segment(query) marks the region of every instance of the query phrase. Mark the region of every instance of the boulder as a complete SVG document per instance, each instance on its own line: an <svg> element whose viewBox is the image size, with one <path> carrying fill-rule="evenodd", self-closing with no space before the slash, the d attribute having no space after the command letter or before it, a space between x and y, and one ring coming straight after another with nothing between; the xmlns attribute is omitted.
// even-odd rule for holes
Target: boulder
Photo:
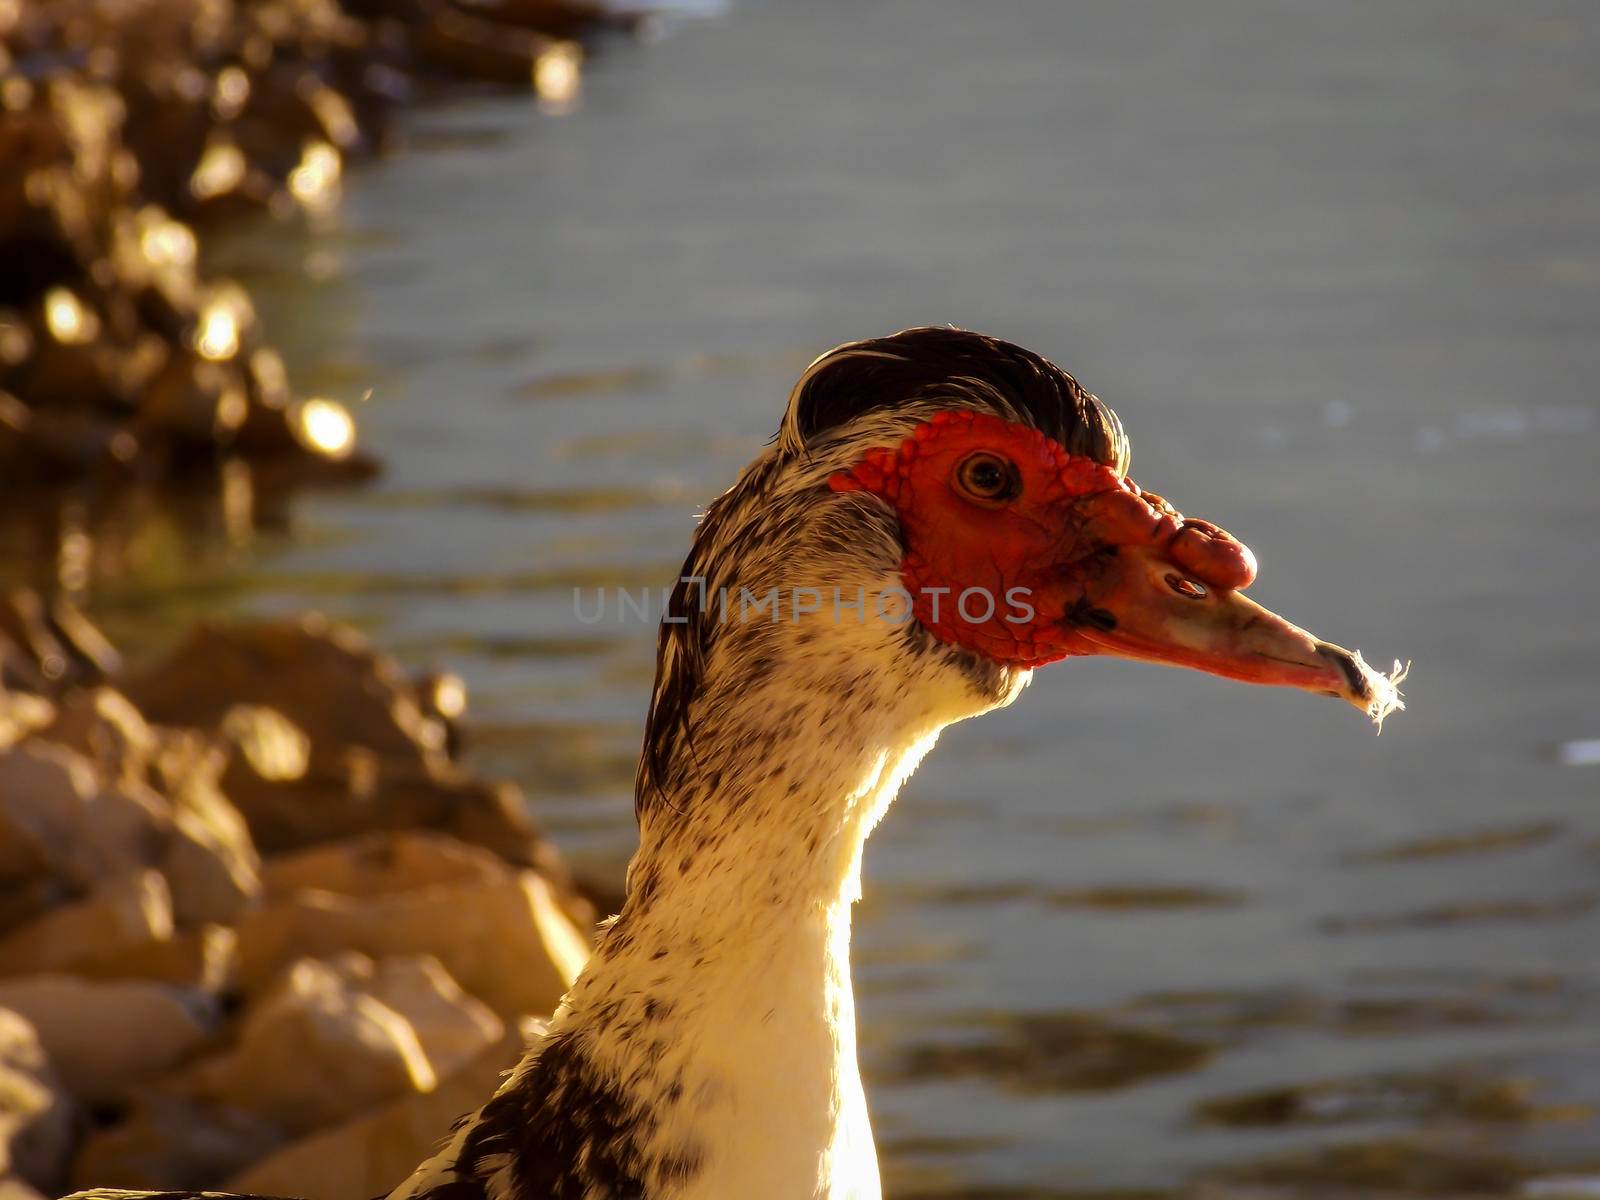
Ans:
<svg viewBox="0 0 1600 1200"><path fill-rule="evenodd" d="M260 899L259 859L243 817L210 780L197 773L173 798L174 831L161 864L172 890L175 920L186 928L210 922L229 923Z"/></svg>
<svg viewBox="0 0 1600 1200"><path fill-rule="evenodd" d="M86 811L84 819L88 829L85 841L91 846L100 864L89 880L92 884L112 873L154 864L162 854L173 832L172 812L166 800L145 782L123 777L100 787Z"/></svg>
<svg viewBox="0 0 1600 1200"><path fill-rule="evenodd" d="M491 852L443 834L418 830L381 830L267 859L262 868L262 881L268 899L280 899L302 890L315 889L358 898L419 890L436 885L498 882L511 876L511 868Z"/></svg>
<svg viewBox="0 0 1600 1200"><path fill-rule="evenodd" d="M435 957L425 956L399 956L376 961L358 953L346 953L327 962L349 986L375 998L405 1018L414 1031L437 1079L453 1073L504 1034L505 1024L480 1001L466 994Z"/></svg>
<svg viewBox="0 0 1600 1200"><path fill-rule="evenodd" d="M507 880L434 886L414 893L355 898L324 892L302 892L245 915L239 923L240 985L247 990L261 991L288 963L303 955L327 956L353 949L376 959L400 955L433 955L455 980L504 1019L551 1012L587 959L590 944L564 912L547 880L527 870Z"/></svg>
<svg viewBox="0 0 1600 1200"><path fill-rule="evenodd" d="M21 690L22 694L41 694L49 690L50 684L29 651L0 629L0 686ZM7 391L0 389L0 469L4 469L8 444L12 449L12 459L26 459L31 452L31 446L24 446L16 436L18 420L25 426L32 421L33 413ZM13 324L9 326L8 332L19 327Z"/></svg>
<svg viewBox="0 0 1600 1200"><path fill-rule="evenodd" d="M530 1028L513 1028L429 1092L404 1096L342 1125L317 1133L274 1152L225 1182L227 1190L269 1195L295 1195L311 1200L338 1200L387 1194L436 1148L454 1120L484 1104L502 1082L502 1075L523 1056Z"/></svg>
<svg viewBox="0 0 1600 1200"><path fill-rule="evenodd" d="M51 909L0 940L0 977L63 969L82 958L130 952L171 938L174 931L170 894L165 879L157 872L147 870L114 880L86 898Z"/></svg>
<svg viewBox="0 0 1600 1200"><path fill-rule="evenodd" d="M352 747L331 763L325 757L296 777L262 773L256 756L244 751L232 755L221 785L247 822L255 844L263 854L271 856L354 835L377 826L388 825L398 815L385 807L377 788L378 761L371 751Z"/></svg>
<svg viewBox="0 0 1600 1200"><path fill-rule="evenodd" d="M257 847L272 856L381 829L432 828L488 849L515 865L536 867L554 879L561 872L560 861L534 824L520 791L512 783L477 780L445 761L421 771L412 765L385 759L368 748L355 746L331 757L322 753L313 758L304 775L290 780L260 775L249 755L235 754L220 785L246 818Z"/></svg>
<svg viewBox="0 0 1600 1200"><path fill-rule="evenodd" d="M0 943L10 933L72 898L72 893L62 882L47 876L24 879L0 879Z"/></svg>
<svg viewBox="0 0 1600 1200"><path fill-rule="evenodd" d="M467 842L487 848L514 865L535 870L554 885L564 901L583 906L572 890L564 861L539 828L520 788L508 781L488 781L474 778L458 768L446 767L427 780L414 778L391 780L385 794L386 802L416 804L439 815L414 823L431 826Z"/></svg>
<svg viewBox="0 0 1600 1200"><path fill-rule="evenodd" d="M191 729L163 728L158 731L158 748L152 763L152 783L166 796L177 796L191 788L208 786L217 789L229 757L228 747L213 736Z"/></svg>
<svg viewBox="0 0 1600 1200"><path fill-rule="evenodd" d="M249 769L261 779L276 782L292 782L303 777L310 766L310 739L306 733L280 712L267 706L238 704L228 710L221 723L221 733L236 749Z"/></svg>
<svg viewBox="0 0 1600 1200"><path fill-rule="evenodd" d="M63 1182L76 1134L76 1123L72 1105L60 1086L38 1034L25 1016L0 1008L0 1178L13 1177L55 1196Z"/></svg>
<svg viewBox="0 0 1600 1200"><path fill-rule="evenodd" d="M48 690L49 683L30 654L4 631L0 629L0 686L21 690L22 694L39 694ZM14 426L18 419L25 423L31 422L32 412L7 391L0 389L0 469L4 469L7 444L14 448L12 458L26 458L32 448L19 445ZM19 327L11 325L12 330Z"/></svg>
<svg viewBox="0 0 1600 1200"><path fill-rule="evenodd" d="M0 751L7 749L33 732L50 724L56 713L55 706L46 698L31 693L6 689L0 672Z"/></svg>
<svg viewBox="0 0 1600 1200"><path fill-rule="evenodd" d="M120 1121L89 1136L73 1160L69 1187L198 1190L215 1187L217 1181L261 1158L286 1142L285 1132L262 1118L246 1111L153 1092L141 1092Z"/></svg>
<svg viewBox="0 0 1600 1200"><path fill-rule="evenodd" d="M202 814L186 808L177 814L177 829L161 864L172 889L175 921L185 927L232 920L255 903L261 891L254 852L240 821L241 839L232 841Z"/></svg>
<svg viewBox="0 0 1600 1200"><path fill-rule="evenodd" d="M253 625L202 625L164 662L123 682L128 695L151 720L214 731L231 752L219 786L242 813L258 849L270 855L384 828L433 827L492 850L516 865L535 867L556 879L561 868L530 817L520 792L510 784L492 784L473 779L450 763L444 718L429 713L438 701L406 679L392 660L371 650L357 633L315 616Z"/></svg>
<svg viewBox="0 0 1600 1200"><path fill-rule="evenodd" d="M175 919L189 928L208 922L231 922L260 896L259 858L245 822L218 785L227 757L225 749L204 735L182 730L163 730L152 763L152 776L170 798L172 828L159 860L172 889Z"/></svg>
<svg viewBox="0 0 1600 1200"><path fill-rule="evenodd" d="M45 739L71 748L98 764L103 778L144 780L147 766L157 750L157 737L132 703L113 688L102 686L68 694L60 703L56 718L41 731Z"/></svg>
<svg viewBox="0 0 1600 1200"><path fill-rule="evenodd" d="M63 968L66 973L90 979L138 979L169 984L219 997L230 989L236 976L237 954L237 936L234 930L223 925L209 924L199 928L177 931L172 937L104 951L94 950L85 956L73 959Z"/></svg>
<svg viewBox="0 0 1600 1200"><path fill-rule="evenodd" d="M50 629L41 598L31 590L19 589L0 596L0 633L30 660L47 685L54 687L64 681L71 665L68 651Z"/></svg>
<svg viewBox="0 0 1600 1200"><path fill-rule="evenodd" d="M358 633L315 616L243 625L200 624L166 660L126 680L126 692L149 718L162 723L212 729L240 703L273 709L310 735L313 757L339 756L347 746L366 747L381 757L422 767L443 758L443 729L423 716L413 691L393 660L372 650Z"/></svg>
<svg viewBox="0 0 1600 1200"><path fill-rule="evenodd" d="M32 659L39 672L51 686L104 678L107 665L115 666L114 650L109 660L103 656L110 648L82 615L63 599L48 603L37 593L28 589L18 589L0 597L0 633Z"/></svg>
<svg viewBox="0 0 1600 1200"><path fill-rule="evenodd" d="M63 975L35 975L0 980L0 1008L10 1009L31 1023L64 1085L74 1094L92 1100L116 1098L134 1083L171 1069L205 1043L215 1023L214 1005L202 994L144 981L91 981Z"/></svg>
<svg viewBox="0 0 1600 1200"><path fill-rule="evenodd" d="M51 630L76 661L81 677L102 680L117 674L123 667L121 656L112 644L81 610L63 596L55 595L45 605L46 616Z"/></svg>
<svg viewBox="0 0 1600 1200"><path fill-rule="evenodd" d="M0 754L0 877L53 874L84 890L108 876L125 874L149 864L168 834L169 819L160 797L145 785L127 779L103 788L92 761L68 747L35 738Z"/></svg>
<svg viewBox="0 0 1600 1200"><path fill-rule="evenodd" d="M297 1134L341 1122L401 1093L431 1090L438 1081L412 1026L401 1014L351 983L333 965L312 959L301 959L245 1015L235 1047L197 1063L163 1085L171 1094L241 1109Z"/></svg>
<svg viewBox="0 0 1600 1200"><path fill-rule="evenodd" d="M83 817L99 785L91 762L65 747L31 743L0 753L0 877L18 878L45 873L88 874L94 867L76 841L83 824Z"/></svg>

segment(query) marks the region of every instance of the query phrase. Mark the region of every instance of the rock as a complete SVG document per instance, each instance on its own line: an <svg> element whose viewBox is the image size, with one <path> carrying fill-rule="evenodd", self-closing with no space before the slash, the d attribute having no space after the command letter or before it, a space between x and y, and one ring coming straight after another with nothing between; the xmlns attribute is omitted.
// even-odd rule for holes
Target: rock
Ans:
<svg viewBox="0 0 1600 1200"><path fill-rule="evenodd" d="M57 718L41 731L44 739L71 748L99 765L105 778L145 781L147 766L157 751L157 737L139 712L123 695L111 688L103 686L68 694L61 702Z"/></svg>
<svg viewBox="0 0 1600 1200"><path fill-rule="evenodd" d="M115 0L0 0L0 59L9 77L0 120L0 258L7 262L0 298L25 318L0 349L0 380L38 419L0 422L0 472L7 480L76 479L116 465L147 481L232 450L282 477L284 465L339 462L343 477L371 466L362 456L334 453L321 439L284 436L289 397L251 386L237 365L262 349L242 290L230 325L213 317L218 286L197 277L197 234L165 211L202 218L230 211L323 211L336 201L345 155L375 149L394 106L416 93L410 74L415 69L509 80L555 101L571 97L581 56L576 36L595 26L628 25L638 18L586 0L289 0L141 5L135 21Z"/></svg>
<svg viewBox="0 0 1600 1200"><path fill-rule="evenodd" d="M254 905L260 895L259 858L244 819L218 787L227 752L208 737L188 731L164 730L152 763L153 775L171 798L172 830L159 861L171 884L175 916L179 924L190 927L209 922L231 922L244 910Z"/></svg>
<svg viewBox="0 0 1600 1200"><path fill-rule="evenodd" d="M298 891L314 889L355 897L366 897L421 890L435 885L494 882L509 878L513 871L504 862L482 847L468 845L448 835L417 830L379 831L267 859L262 868L262 883L269 899L285 898Z"/></svg>
<svg viewBox="0 0 1600 1200"><path fill-rule="evenodd" d="M46 605L49 624L59 640L76 658L81 673L85 678L106 679L120 672L123 664L120 655L112 644L81 610L63 596L57 595L49 600Z"/></svg>
<svg viewBox="0 0 1600 1200"><path fill-rule="evenodd" d="M214 1023L213 1006L203 995L145 981L90 981L62 975L37 975L0 980L0 1006L18 1013L34 1026L51 1062L68 1090L79 1096L96 1100L116 1097L134 1083L170 1069L205 1043Z"/></svg>
<svg viewBox="0 0 1600 1200"><path fill-rule="evenodd" d="M404 1096L340 1126L314 1134L272 1154L229 1179L224 1186L232 1191L271 1195L293 1194L311 1200L336 1200L383 1195L394 1188L434 1149L454 1119L482 1104L502 1082L502 1074L516 1064L524 1052L529 1031L526 1027L509 1031L429 1093Z"/></svg>
<svg viewBox="0 0 1600 1200"><path fill-rule="evenodd" d="M259 875L260 861L243 818L221 791L198 774L174 798L175 831L161 865L172 889L175 920L183 926L232 921L258 901L262 890Z"/></svg>
<svg viewBox="0 0 1600 1200"><path fill-rule="evenodd" d="M51 685L99 681L120 667L120 660L105 638L70 602L58 597L47 602L31 589L17 589L0 599L0 632L31 657L40 674ZM33 422L37 422L39 413L30 414Z"/></svg>
<svg viewBox="0 0 1600 1200"><path fill-rule="evenodd" d="M511 782L479 780L451 767L436 779L399 781L385 796L394 802L424 803L440 814L435 820L420 822L490 850L516 866L532 868L555 885L565 901L575 899L563 861L553 845L546 840L532 818L521 790Z"/></svg>
<svg viewBox="0 0 1600 1200"><path fill-rule="evenodd" d="M466 994L435 957L407 956L387 958L377 962L359 953L347 953L327 962L350 986L374 997L405 1018L415 1032L436 1078L449 1076L504 1034L505 1024L481 1002Z"/></svg>
<svg viewBox="0 0 1600 1200"><path fill-rule="evenodd" d="M65 1173L75 1139L75 1116L70 1101L61 1089L38 1034L25 1016L0 1008L0 1178L15 1177L54 1196L65 1180Z"/></svg>
<svg viewBox="0 0 1600 1200"><path fill-rule="evenodd" d="M27 653L45 680L52 686L65 682L74 677L75 657L51 628L43 601L36 593L26 589L19 589L0 597L0 633Z"/></svg>
<svg viewBox="0 0 1600 1200"><path fill-rule="evenodd" d="M0 685L27 693L40 694L48 690L49 684L28 652L4 632L0 630ZM13 409L22 407L6 391L0 390L0 429L4 429L4 423ZM0 308L0 345L3 345L6 329L4 310ZM0 460L0 470L8 465Z"/></svg>
<svg viewBox="0 0 1600 1200"><path fill-rule="evenodd" d="M438 1080L411 1024L395 1010L349 982L334 965L307 958L297 962L245 1015L237 1044L223 1054L201 1061L165 1085L173 1094L243 1109L297 1134L341 1122L401 1093L432 1090Z"/></svg>
<svg viewBox="0 0 1600 1200"><path fill-rule="evenodd" d="M38 409L32 414L27 431L29 443L21 464L34 478L57 483L94 470L113 476L138 449L138 442L115 421L93 410L57 406ZM61 660L52 655L43 660L44 679L52 688L98 678L99 674L72 670L62 675L49 674Z"/></svg>
<svg viewBox="0 0 1600 1200"><path fill-rule="evenodd" d="M242 374L234 363L208 361L180 350L170 355L159 373L142 393L138 417L140 426L147 431L155 431L184 451L213 451L217 443L226 443L243 423L249 407Z"/></svg>
<svg viewBox="0 0 1600 1200"><path fill-rule="evenodd" d="M428 56L459 72L521 86L537 81L540 59L566 45L536 33L480 18L452 7L441 6L432 12L432 20L422 44Z"/></svg>
<svg viewBox="0 0 1600 1200"><path fill-rule="evenodd" d="M217 788L228 759L228 750L213 737L190 729L163 728L159 732L157 753L151 764L152 782L163 794L176 797L191 788Z"/></svg>
<svg viewBox="0 0 1600 1200"><path fill-rule="evenodd" d="M110 875L156 862L173 833L173 818L167 802L147 784L131 779L122 779L100 787L83 818L89 827L84 841L96 850L98 862L89 878L91 884Z"/></svg>
<svg viewBox="0 0 1600 1200"><path fill-rule="evenodd" d="M456 672L444 670L431 670L413 678L413 687L424 714L440 723L446 733L445 750L451 761L459 760L464 736L461 726L467 707L467 688L464 679Z"/></svg>
<svg viewBox="0 0 1600 1200"><path fill-rule="evenodd" d="M432 775L382 760L368 749L351 748L334 763L319 760L301 779L280 782L259 777L241 758L234 758L222 780L223 789L240 809L260 850L268 856L363 834L374 829L434 828L490 850L514 865L537 867L550 878L563 878L560 862L532 821L516 786L473 779L448 764L440 764Z"/></svg>
<svg viewBox="0 0 1600 1200"><path fill-rule="evenodd" d="M217 1181L263 1157L287 1140L283 1130L253 1113L154 1092L141 1093L121 1121L90 1136L72 1162L70 1187L103 1188L198 1190L214 1187Z"/></svg>
<svg viewBox="0 0 1600 1200"><path fill-rule="evenodd" d="M171 938L174 930L170 895L165 879L156 871L145 871L113 881L84 899L52 909L0 941L0 977L57 970L87 956L130 952Z"/></svg>
<svg viewBox="0 0 1600 1200"><path fill-rule="evenodd" d="M227 926L209 924L199 928L179 931L169 939L149 941L108 951L94 950L65 964L64 972L84 978L105 980L138 979L169 984L219 997L232 987L237 974L237 933Z"/></svg>
<svg viewBox="0 0 1600 1200"><path fill-rule="evenodd" d="M551 1012L587 959L589 943L562 910L548 882L530 871L504 881L433 886L415 893L353 898L322 892L303 892L248 914L239 922L240 985L248 991L261 991L286 964L303 955L328 956L353 949L376 959L400 955L433 955L458 983L504 1019Z"/></svg>
<svg viewBox="0 0 1600 1200"><path fill-rule="evenodd" d="M172 889L175 919L182 926L191 927L209 922L231 921L255 903L261 891L254 851L239 820L240 838L235 843L220 835L217 827L191 809L178 812L176 832L162 865Z"/></svg>
<svg viewBox="0 0 1600 1200"><path fill-rule="evenodd" d="M128 693L153 720L217 729L234 751L220 786L242 813L259 850L271 854L384 828L436 827L490 848L513 862L559 870L514 787L475 781L449 763L444 723L425 714L419 693L388 657L374 653L353 631L311 617L249 626L201 626L166 662L127 682Z"/></svg>
<svg viewBox="0 0 1600 1200"><path fill-rule="evenodd" d="M423 768L443 760L443 729L424 717L408 682L392 659L373 651L359 634L314 615L300 618L247 625L200 624L166 660L126 681L126 692L150 719L162 723L212 729L240 703L273 709L312 737L312 758L338 761L347 747L365 747L383 758Z"/></svg>
<svg viewBox="0 0 1600 1200"><path fill-rule="evenodd" d="M25 692L8 690L3 681L3 672L0 672L0 751L7 749L35 731L48 725L55 717L55 706L44 697Z"/></svg>
<svg viewBox="0 0 1600 1200"><path fill-rule="evenodd" d="M607 5L589 3L584 0L475 0L471 7L476 13L495 22L520 26L558 37L575 36L596 25L630 28L639 23L643 9L633 11Z"/></svg>
<svg viewBox="0 0 1600 1200"><path fill-rule="evenodd" d="M20 880L13 879L0 881L0 943L12 932L72 898L67 888L58 880L46 876Z"/></svg>
<svg viewBox="0 0 1600 1200"><path fill-rule="evenodd" d="M259 778L274 782L291 782L301 779L309 769L311 742L305 732L277 710L259 705L237 704L228 710L221 721L221 730L225 738L237 748L249 768Z"/></svg>
<svg viewBox="0 0 1600 1200"><path fill-rule="evenodd" d="M375 653L352 631L309 616L298 620L232 627L203 625L164 663L124 683L128 694L152 720L216 730L231 752L219 786L241 813L257 848L268 856L365 833L373 829L434 828L490 849L515 865L535 867L557 883L564 899L573 897L559 861L533 822L520 793L512 784L476 781L449 761L445 723L424 711L438 699L424 697L389 658Z"/></svg>
<svg viewBox="0 0 1600 1200"><path fill-rule="evenodd" d="M25 877L36 874L72 871L78 875L93 871L95 863L87 861L76 841L86 810L99 786L90 762L62 746L27 745L0 754L0 877Z"/></svg>
<svg viewBox="0 0 1600 1200"><path fill-rule="evenodd" d="M91 761L67 747L36 739L0 754L0 878L52 873L85 890L109 876L125 875L151 863L166 839L170 823L162 800L146 786L127 779L103 788Z"/></svg>

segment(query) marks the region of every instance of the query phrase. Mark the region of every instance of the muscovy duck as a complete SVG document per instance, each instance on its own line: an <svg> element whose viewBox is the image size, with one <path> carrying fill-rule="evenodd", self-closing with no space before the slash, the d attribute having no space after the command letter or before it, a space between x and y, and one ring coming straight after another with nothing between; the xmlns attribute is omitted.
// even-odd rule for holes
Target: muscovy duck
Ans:
<svg viewBox="0 0 1600 1200"><path fill-rule="evenodd" d="M1054 363L1005 341L951 328L922 328L841 346L813 362L795 385L778 435L704 514L659 632L657 672L635 787L640 839L622 912L601 927L592 958L537 1042L490 1100L463 1119L388 1200L877 1200L880 1177L857 1060L848 945L864 842L944 726L1013 702L1036 667L1075 655L1111 655L1182 666L1243 681L1294 687L1346 700L1378 721L1401 706L1399 664L1388 677L1245 598L1257 568L1250 550L1216 525L1188 518L1128 478L1129 444L1115 413ZM95 1191L88 1198L187 1194Z"/></svg>

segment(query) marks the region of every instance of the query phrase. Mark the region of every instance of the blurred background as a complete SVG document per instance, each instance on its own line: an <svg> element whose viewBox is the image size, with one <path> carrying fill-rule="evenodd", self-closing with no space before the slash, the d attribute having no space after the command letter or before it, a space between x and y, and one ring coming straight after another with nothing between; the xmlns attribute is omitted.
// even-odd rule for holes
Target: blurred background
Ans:
<svg viewBox="0 0 1600 1200"><path fill-rule="evenodd" d="M458 672L472 705L456 726L468 769L515 780L584 891L607 909L635 843L630 782L653 665L648 625L578 620L573 588L662 586L675 576L696 515L771 433L797 372L838 341L948 322L1003 336L1053 358L1117 410L1131 435L1137 480L1240 536L1261 559L1260 601L1377 662L1413 660L1407 707L1382 732L1320 700L1126 663L1081 661L1045 671L1013 709L949 731L872 841L855 935L862 1056L892 1197L1594 1195L1600 1187L1600 647L1596 635L1600 339L1600 20L1586 3L1424 2L1400 5L734 0L591 41L588 55L534 46L536 89L422 86L385 126L391 154L344 168L338 197L208 215L198 247L200 276L236 280L300 399L266 403L256 374L239 385L310 452L286 478L382 474L332 490L242 484L227 466L108 485L101 470L3 486L0 581L72 598L131 661L157 661L198 618L261 618L317 610L360 629L413 673ZM322 169L297 137L286 166L311 193ZM17 329L45 290L11 286Z"/></svg>

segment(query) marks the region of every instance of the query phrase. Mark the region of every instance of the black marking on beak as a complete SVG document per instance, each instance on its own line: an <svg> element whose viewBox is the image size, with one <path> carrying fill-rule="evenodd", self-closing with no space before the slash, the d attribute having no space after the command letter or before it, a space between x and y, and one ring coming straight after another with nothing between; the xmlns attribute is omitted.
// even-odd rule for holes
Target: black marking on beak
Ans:
<svg viewBox="0 0 1600 1200"><path fill-rule="evenodd" d="M1344 675L1353 693L1363 700L1372 699L1370 688L1364 674L1358 666L1352 653L1337 646L1324 642L1319 642L1317 648L1318 655L1336 664Z"/></svg>

